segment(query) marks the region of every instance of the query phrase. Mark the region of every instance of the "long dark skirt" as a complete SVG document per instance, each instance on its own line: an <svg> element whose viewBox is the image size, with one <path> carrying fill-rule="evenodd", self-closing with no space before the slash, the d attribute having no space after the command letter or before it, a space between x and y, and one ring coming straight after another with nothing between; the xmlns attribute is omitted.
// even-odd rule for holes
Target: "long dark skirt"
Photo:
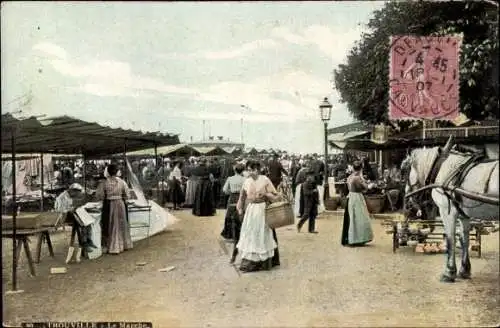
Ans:
<svg viewBox="0 0 500 328"><path fill-rule="evenodd" d="M214 216L216 212L213 193L212 188L212 183L207 179L202 179L199 183L196 189L194 202L193 207L192 214L196 216Z"/></svg>
<svg viewBox="0 0 500 328"><path fill-rule="evenodd" d="M227 207L230 203L228 202L229 198L230 197L223 192L222 191L222 187L224 184L226 180L222 180L222 178L219 183L220 183L220 190L218 199L216 200L217 204L217 208L226 209Z"/></svg>
<svg viewBox="0 0 500 328"><path fill-rule="evenodd" d="M169 182L169 189L168 198L169 202L173 203L174 208L176 208L181 204L184 202L185 198L184 193L182 190L180 181L176 180L172 180L170 181Z"/></svg>
<svg viewBox="0 0 500 328"><path fill-rule="evenodd" d="M221 191L222 189L221 182L219 179L215 179L212 183L212 189L214 201L214 207L217 208L221 208Z"/></svg>
<svg viewBox="0 0 500 328"><path fill-rule="evenodd" d="M304 214L304 195L302 186L300 192L299 209L299 217L302 217Z"/></svg>
<svg viewBox="0 0 500 328"><path fill-rule="evenodd" d="M349 198L347 198L346 206L345 207L343 221L343 225L341 239L341 244L345 246L349 244L348 237L349 227L350 221L348 207Z"/></svg>
<svg viewBox="0 0 500 328"><path fill-rule="evenodd" d="M223 229L221 233L221 236L226 239L235 241L239 240L239 237L241 229L241 222L236 208L236 204L238 200L239 194L233 194L229 196L229 204L227 207Z"/></svg>
<svg viewBox="0 0 500 328"><path fill-rule="evenodd" d="M166 206L169 200L169 194L168 187L164 185L159 187L158 188L158 192L160 196L159 199L162 207Z"/></svg>

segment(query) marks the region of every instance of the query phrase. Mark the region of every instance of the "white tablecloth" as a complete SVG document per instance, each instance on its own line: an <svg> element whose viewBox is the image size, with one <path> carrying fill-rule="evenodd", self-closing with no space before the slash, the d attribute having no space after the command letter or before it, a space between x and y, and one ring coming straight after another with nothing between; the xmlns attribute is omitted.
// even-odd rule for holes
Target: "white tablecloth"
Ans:
<svg viewBox="0 0 500 328"><path fill-rule="evenodd" d="M145 239L158 233L165 230L169 226L177 221L178 219L155 202L150 200L149 203L150 209L137 209L129 206L129 223L131 227L131 236L133 242ZM96 247L93 251L88 253L88 259L96 259L102 255L101 240L101 226L100 228L101 213L91 212L90 214L86 209L93 208L101 208L101 203L88 203L76 209L77 218L81 226L90 226L90 238Z"/></svg>

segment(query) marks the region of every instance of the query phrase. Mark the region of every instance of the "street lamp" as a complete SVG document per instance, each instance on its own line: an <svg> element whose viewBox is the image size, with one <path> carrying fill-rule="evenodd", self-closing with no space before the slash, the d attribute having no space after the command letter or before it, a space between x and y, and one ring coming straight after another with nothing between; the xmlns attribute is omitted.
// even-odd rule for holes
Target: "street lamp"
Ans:
<svg viewBox="0 0 500 328"><path fill-rule="evenodd" d="M327 97L325 97L322 102L319 106L321 119L324 125L324 200L328 192L328 160L327 162L328 154L328 137L327 139L328 133L327 129L328 127L328 123L331 118L331 114L332 106Z"/></svg>

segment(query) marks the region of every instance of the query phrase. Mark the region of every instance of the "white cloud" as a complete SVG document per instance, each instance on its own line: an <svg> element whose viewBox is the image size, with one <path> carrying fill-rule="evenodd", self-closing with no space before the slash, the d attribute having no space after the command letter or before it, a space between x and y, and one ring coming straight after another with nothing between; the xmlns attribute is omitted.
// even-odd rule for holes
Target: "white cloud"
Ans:
<svg viewBox="0 0 500 328"><path fill-rule="evenodd" d="M301 119L315 118L317 115L317 107L323 96L329 96L331 92L331 87L329 81L313 76L301 71L292 71L287 73L258 78L251 82L245 83L234 81L224 82L212 85L206 90L200 94L201 100L235 106L235 116L241 117L241 105L246 105L251 108L251 112L244 115L256 120L273 121L285 121ZM276 94L284 95L284 98L277 98Z"/></svg>
<svg viewBox="0 0 500 328"><path fill-rule="evenodd" d="M184 95L195 94L195 91L191 89L168 84L159 79L141 76L133 73L129 63L109 60L92 61L85 64L77 64L68 60L66 51L60 47L55 45L46 43L35 45L33 49L39 50L56 57L49 60L54 69L63 75L81 79L81 83L80 87L71 89L98 96L127 96L138 97L147 96L142 91L150 91L164 93Z"/></svg>
<svg viewBox="0 0 500 328"><path fill-rule="evenodd" d="M54 44L46 42L42 42L37 44L32 47L33 50L37 50L51 56L64 60L67 58L67 52L62 48Z"/></svg>
<svg viewBox="0 0 500 328"><path fill-rule="evenodd" d="M310 45L314 45L323 53L332 58L332 61L337 62L341 62L345 59L346 55L354 44L354 42L360 38L364 28L360 26L354 29L344 30L335 30L329 27L318 25L313 25L306 28L300 33L294 33L285 27L280 27L276 28L271 31L271 36L280 39L282 39L290 43L305 46Z"/></svg>
<svg viewBox="0 0 500 328"><path fill-rule="evenodd" d="M248 82L232 81L226 81L214 84L208 87L196 89L171 85L166 83L160 79L136 75L128 63L109 60L92 61L84 63L76 63L68 59L65 50L54 45L50 47L36 47L47 53L60 53L56 58L49 59L54 69L63 75L75 78L80 82L79 87L65 87L72 90L103 97L116 97L120 96L135 97L152 97L154 92L172 94L179 96L186 96L193 100L233 107L234 111L230 113L191 112L187 113L180 111L178 115L188 118L201 119L216 119L237 120L241 119L241 104L249 106L252 110L244 114L247 121L283 121L290 122L295 120L316 119L318 104L324 96L330 96L332 92L330 81L299 70L291 70L268 76L260 77ZM260 41L248 43L241 47L223 52L206 52L205 56L214 59L228 58L250 52L258 48L275 46L276 42ZM328 32L311 29L309 33L315 32L322 33L322 38L329 37ZM286 30L277 30L284 35ZM304 42L297 38L294 42ZM293 36L285 36L292 40Z"/></svg>
<svg viewBox="0 0 500 328"><path fill-rule="evenodd" d="M246 43L238 47L221 51L210 51L202 53L201 56L207 59L217 60L224 59L229 59L243 56L248 54L256 50L261 49L269 49L277 47L278 43L271 39L265 39L261 40L258 40Z"/></svg>
<svg viewBox="0 0 500 328"><path fill-rule="evenodd" d="M271 36L276 38L280 38L294 44L305 45L309 43L309 41L302 36L292 33L288 28L284 27L276 27L278 28L274 28L271 32Z"/></svg>
<svg viewBox="0 0 500 328"><path fill-rule="evenodd" d="M210 60L216 60L231 59L241 57L248 55L257 50L262 49L270 49L278 47L279 45L275 40L271 39L262 39L241 44L239 46L228 49L216 51L202 51L194 53L186 54L177 53L159 54L155 56L166 59L175 59L198 58L202 58Z"/></svg>

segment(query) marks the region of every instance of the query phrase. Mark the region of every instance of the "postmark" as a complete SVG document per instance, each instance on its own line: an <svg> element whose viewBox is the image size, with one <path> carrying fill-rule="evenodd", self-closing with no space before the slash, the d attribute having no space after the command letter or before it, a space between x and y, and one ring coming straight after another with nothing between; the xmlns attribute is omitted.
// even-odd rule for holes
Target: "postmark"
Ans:
<svg viewBox="0 0 500 328"><path fill-rule="evenodd" d="M427 37L405 36L391 36L389 84L389 117L393 120L429 119L440 120L453 120L459 115L459 52L461 44L461 38L457 36Z"/></svg>

